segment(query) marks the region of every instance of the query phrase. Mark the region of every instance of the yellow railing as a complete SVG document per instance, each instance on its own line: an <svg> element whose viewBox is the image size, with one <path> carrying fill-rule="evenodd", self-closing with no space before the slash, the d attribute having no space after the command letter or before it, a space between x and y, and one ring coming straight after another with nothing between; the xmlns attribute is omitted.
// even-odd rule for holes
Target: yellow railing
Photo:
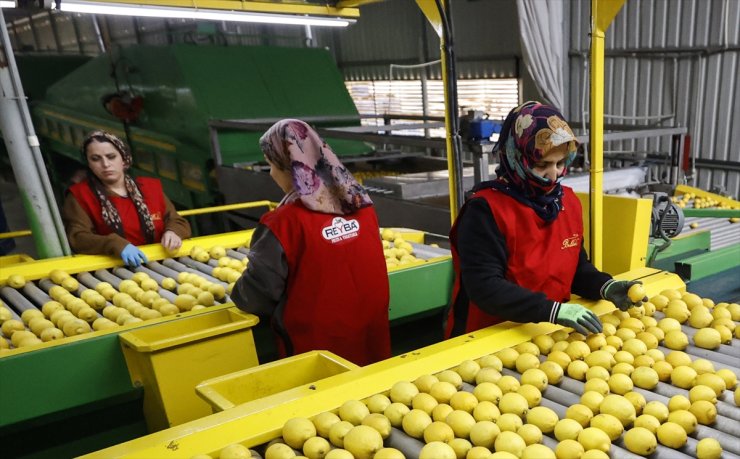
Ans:
<svg viewBox="0 0 740 459"><path fill-rule="evenodd" d="M230 211L250 208L263 207L267 207L271 210L277 207L277 203L266 200L258 201L224 205L195 209L178 211L178 214L185 217L187 216ZM31 236L32 232L29 230L21 230L17 231L0 233L0 240L4 239L26 237Z"/></svg>

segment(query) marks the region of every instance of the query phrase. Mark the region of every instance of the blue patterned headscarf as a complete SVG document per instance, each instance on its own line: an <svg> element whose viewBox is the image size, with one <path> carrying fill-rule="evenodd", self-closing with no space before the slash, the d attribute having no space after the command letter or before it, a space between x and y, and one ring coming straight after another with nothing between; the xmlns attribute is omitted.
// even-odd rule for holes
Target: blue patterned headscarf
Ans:
<svg viewBox="0 0 740 459"><path fill-rule="evenodd" d="M544 221L551 221L555 219L562 208L562 190L560 182L565 175L576 154L577 140L561 113L553 107L534 101L529 101L513 109L504 121L499 139L494 150L498 152L500 164L496 171L498 179L485 184L507 194L533 209ZM554 181L540 176L532 171L532 167L553 148L564 144L568 144L568 154L565 159L565 168L560 176Z"/></svg>

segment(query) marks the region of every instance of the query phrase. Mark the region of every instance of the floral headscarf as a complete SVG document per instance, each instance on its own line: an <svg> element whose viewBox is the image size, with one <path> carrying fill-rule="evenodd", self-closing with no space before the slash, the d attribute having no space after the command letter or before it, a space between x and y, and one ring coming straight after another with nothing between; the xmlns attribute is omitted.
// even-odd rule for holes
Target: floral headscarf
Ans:
<svg viewBox="0 0 740 459"><path fill-rule="evenodd" d="M372 201L365 190L342 164L331 149L307 123L295 119L286 119L277 122L267 130L260 140L260 147L268 160L282 170L288 170L292 174L294 191L284 198L283 203L299 200L310 210L326 213L343 215L352 213L364 207L372 205Z"/></svg>
<svg viewBox="0 0 740 459"><path fill-rule="evenodd" d="M533 101L529 101L513 109L508 115L503 124L501 133L495 149L499 154L500 165L496 171L498 178L486 184L506 193L535 210L538 215L546 221L554 220L562 208L562 190L560 182L565 175L576 154L577 140L561 113L553 107ZM564 144L568 145L568 154L565 159L565 170L555 181L539 176L532 171L532 167L553 148Z"/></svg>
<svg viewBox="0 0 740 459"><path fill-rule="evenodd" d="M124 233L123 226L120 216L114 204L108 199L106 188L97 176L88 168L87 173L88 184L96 196L101 206L101 212L104 222L115 232L123 237ZM134 205L138 215L141 228L147 243L154 243L155 229L151 215L140 190L135 181L129 174L124 173L124 181L127 192ZM121 154L125 171L129 169L132 163L132 156L123 141L114 135L104 131L93 131L84 139L81 149L83 159L87 164L87 148L91 142L110 143Z"/></svg>

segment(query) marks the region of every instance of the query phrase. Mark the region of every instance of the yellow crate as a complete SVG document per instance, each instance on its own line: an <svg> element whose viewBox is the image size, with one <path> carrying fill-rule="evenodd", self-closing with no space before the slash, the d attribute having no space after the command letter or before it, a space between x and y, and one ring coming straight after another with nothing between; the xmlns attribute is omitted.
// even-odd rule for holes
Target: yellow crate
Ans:
<svg viewBox="0 0 740 459"><path fill-rule="evenodd" d="M7 268L13 265L17 265L17 264L29 262L35 260L27 254L9 254L11 255L0 256L0 267Z"/></svg>
<svg viewBox="0 0 740 459"><path fill-rule="evenodd" d="M203 382L196 387L197 394L211 405L214 412L222 411L241 404L303 385L309 384L328 377L358 368L357 365L331 352L323 350L321 351L312 351L230 374L214 378Z"/></svg>
<svg viewBox="0 0 740 459"><path fill-rule="evenodd" d="M205 380L259 365L251 328L258 324L258 318L234 308L230 308L185 318L120 334L121 344L132 382L137 386L144 388L144 414L150 431L160 430L211 414L210 406L196 395L194 387Z"/></svg>

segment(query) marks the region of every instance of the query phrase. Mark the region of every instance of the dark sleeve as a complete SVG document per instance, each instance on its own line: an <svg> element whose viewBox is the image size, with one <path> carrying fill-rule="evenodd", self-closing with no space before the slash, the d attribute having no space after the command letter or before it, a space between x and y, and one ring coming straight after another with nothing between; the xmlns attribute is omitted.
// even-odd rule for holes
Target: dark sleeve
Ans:
<svg viewBox="0 0 740 459"><path fill-rule="evenodd" d="M165 213L164 217L165 231L171 230L182 239L186 239L191 237L191 228L189 222L184 217L180 216L171 201L170 201L165 194L164 198L165 202Z"/></svg>
<svg viewBox="0 0 740 459"><path fill-rule="evenodd" d="M247 312L263 317L271 315L278 304L284 300L288 274L288 267L283 248L278 240L270 230L264 225L259 225L254 231L248 256L249 262L245 271L235 284L230 297L238 307Z"/></svg>
<svg viewBox="0 0 740 459"><path fill-rule="evenodd" d="M536 292L520 286L506 279L508 252L505 239L497 225L486 200L481 198L475 198L466 203L465 210L457 224L457 245L460 263L462 287L473 302L486 312L504 319L522 323L531 322L550 322L557 303L540 292Z"/></svg>
<svg viewBox="0 0 740 459"><path fill-rule="evenodd" d="M584 298L592 300L597 300L601 299L600 290L603 285L612 278L612 276L597 269L590 261L582 244L580 252L578 265L576 270L571 288L572 292Z"/></svg>
<svg viewBox="0 0 740 459"><path fill-rule="evenodd" d="M67 193L62 210L62 218L71 250L76 253L99 255L106 255L118 257L125 246L129 244L127 240L114 232L107 235L102 235L95 233L94 224L86 212L79 203L72 193Z"/></svg>

